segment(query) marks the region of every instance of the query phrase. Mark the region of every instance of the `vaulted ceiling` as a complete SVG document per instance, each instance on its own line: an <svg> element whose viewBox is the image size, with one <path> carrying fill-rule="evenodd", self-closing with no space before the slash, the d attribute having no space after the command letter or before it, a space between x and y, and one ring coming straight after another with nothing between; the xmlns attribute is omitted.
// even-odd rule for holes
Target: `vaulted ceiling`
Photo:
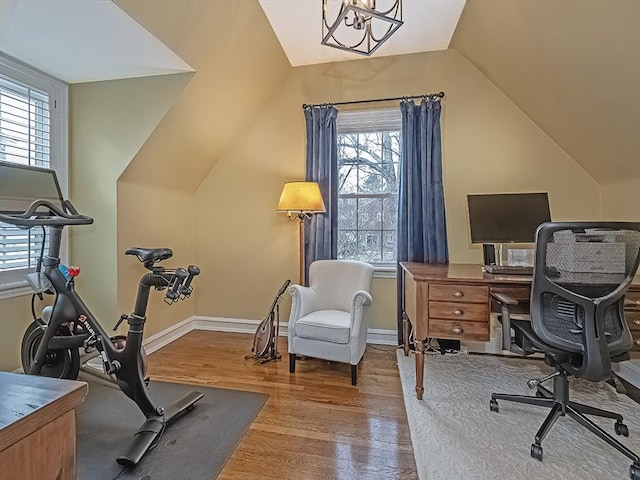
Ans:
<svg viewBox="0 0 640 480"><path fill-rule="evenodd" d="M640 163L637 158L640 150L640 96L636 87L640 84L640 29L636 27L640 12L640 0L530 0L467 0L450 45L470 61L600 184L631 177L640 177ZM225 150L292 69L258 1L196 0L177 2L170 0L114 0L118 5L196 70L196 75L125 173L125 178L141 179L158 187L175 187L193 192ZM420 18L410 17L404 22L416 22Z"/></svg>
<svg viewBox="0 0 640 480"><path fill-rule="evenodd" d="M628 177L640 177L640 92L640 57L638 53L640 46L640 2L633 0L604 1L600 0L468 0L450 46L465 56L492 81L542 129L601 184Z"/></svg>

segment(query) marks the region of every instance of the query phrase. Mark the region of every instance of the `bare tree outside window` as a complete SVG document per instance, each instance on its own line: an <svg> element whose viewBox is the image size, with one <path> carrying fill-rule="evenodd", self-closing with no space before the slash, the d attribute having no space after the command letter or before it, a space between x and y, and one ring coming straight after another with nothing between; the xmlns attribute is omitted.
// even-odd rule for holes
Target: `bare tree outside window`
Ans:
<svg viewBox="0 0 640 480"><path fill-rule="evenodd" d="M375 264L390 264L396 262L396 233L401 131L396 130L338 134L338 258L364 261Z"/></svg>

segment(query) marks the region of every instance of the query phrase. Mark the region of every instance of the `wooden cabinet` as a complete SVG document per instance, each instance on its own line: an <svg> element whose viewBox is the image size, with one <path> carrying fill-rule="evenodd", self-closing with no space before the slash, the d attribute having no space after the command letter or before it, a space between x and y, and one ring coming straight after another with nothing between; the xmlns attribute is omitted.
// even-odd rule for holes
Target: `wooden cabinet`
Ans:
<svg viewBox="0 0 640 480"><path fill-rule="evenodd" d="M75 407L84 400L87 390L87 383L0 372L0 480L38 480L42 479L71 480L76 479L76 446Z"/></svg>

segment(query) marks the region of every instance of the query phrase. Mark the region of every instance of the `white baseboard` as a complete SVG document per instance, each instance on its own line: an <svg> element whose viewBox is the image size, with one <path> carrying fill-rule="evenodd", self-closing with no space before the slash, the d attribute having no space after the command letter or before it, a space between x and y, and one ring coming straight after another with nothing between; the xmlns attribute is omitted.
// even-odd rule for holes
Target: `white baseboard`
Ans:
<svg viewBox="0 0 640 480"><path fill-rule="evenodd" d="M147 353L150 354L165 346L184 335L188 333L194 329L194 317L190 317L170 327L144 339L143 344Z"/></svg>
<svg viewBox="0 0 640 480"><path fill-rule="evenodd" d="M242 319L218 317L198 316L192 317L193 327L191 330L203 330L254 334L260 322L259 320ZM371 344L386 345L397 345L397 334L395 330L377 329L368 329L367 343ZM279 336L288 336L288 324L281 322L279 329Z"/></svg>

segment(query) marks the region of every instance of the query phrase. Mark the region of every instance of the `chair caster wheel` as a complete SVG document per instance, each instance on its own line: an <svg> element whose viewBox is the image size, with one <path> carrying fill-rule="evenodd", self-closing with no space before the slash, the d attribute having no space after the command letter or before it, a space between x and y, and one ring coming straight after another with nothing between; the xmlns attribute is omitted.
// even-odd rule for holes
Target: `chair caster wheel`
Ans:
<svg viewBox="0 0 640 480"><path fill-rule="evenodd" d="M538 461L542 461L543 459L543 450L541 446L535 443L531 445L531 449L530 453L531 457L538 460Z"/></svg>
<svg viewBox="0 0 640 480"><path fill-rule="evenodd" d="M640 480L640 465L633 464L630 466L629 475L631 480Z"/></svg>
<svg viewBox="0 0 640 480"><path fill-rule="evenodd" d="M628 437L629 435L629 431L627 425L621 422L616 422L614 425L614 429L616 434L619 435L623 435L621 436Z"/></svg>
<svg viewBox="0 0 640 480"><path fill-rule="evenodd" d="M532 389L536 388L539 383L540 383L538 379L530 379L532 380L528 380L527 383L528 388Z"/></svg>
<svg viewBox="0 0 640 480"><path fill-rule="evenodd" d="M490 402L490 411L498 413L499 412L499 408L497 400L493 399L491 399Z"/></svg>

